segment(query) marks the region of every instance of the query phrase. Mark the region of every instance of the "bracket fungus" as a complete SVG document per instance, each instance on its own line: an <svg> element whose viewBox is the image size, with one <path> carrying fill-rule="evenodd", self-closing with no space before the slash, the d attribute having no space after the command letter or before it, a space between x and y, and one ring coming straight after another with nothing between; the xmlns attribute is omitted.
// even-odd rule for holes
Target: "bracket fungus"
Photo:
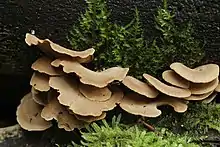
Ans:
<svg viewBox="0 0 220 147"><path fill-rule="evenodd" d="M217 87L215 89L216 92L220 92L220 83L218 83Z"/></svg>
<svg viewBox="0 0 220 147"><path fill-rule="evenodd" d="M197 67L193 69L190 68L181 63L177 62L170 64L170 68L176 72L179 75L185 79L193 83L208 83L214 80L215 79L219 76L219 66L215 64L208 64Z"/></svg>
<svg viewBox="0 0 220 147"><path fill-rule="evenodd" d="M84 84L91 85L100 88L106 87L108 84L114 81L122 81L126 76L129 70L129 68L113 67L100 72L96 72L86 68L79 63L79 62L72 60L61 60L60 59L53 61L51 64L56 66L61 65L63 66L63 71L68 74L69 73L74 73L80 77L80 82L82 82Z"/></svg>
<svg viewBox="0 0 220 147"><path fill-rule="evenodd" d="M190 88L189 88L192 94L200 95L201 94L205 94L215 90L218 85L219 81L217 77L216 79L215 79L212 81L208 83L192 83L190 84Z"/></svg>
<svg viewBox="0 0 220 147"><path fill-rule="evenodd" d="M39 72L34 72L34 74L32 76L30 83L30 85L36 89L37 90L43 92L48 91L50 90L49 81L49 76L45 74L37 73Z"/></svg>
<svg viewBox="0 0 220 147"><path fill-rule="evenodd" d="M190 90L188 89L177 88L177 87L167 85L163 83L157 79L152 76L148 74L143 74L144 78L153 86L159 91L162 93L167 95L170 96L174 97L179 98L189 97L191 94Z"/></svg>
<svg viewBox="0 0 220 147"><path fill-rule="evenodd" d="M122 82L124 85L135 92L137 92L137 93L145 96L149 98L155 98L157 97L159 93L155 88L151 86L146 83L142 82L135 78L131 76L126 76Z"/></svg>
<svg viewBox="0 0 220 147"><path fill-rule="evenodd" d="M79 120L73 115L69 114L68 109L63 106L60 104L56 97L50 99L48 104L44 107L41 113L41 117L48 121L50 121L54 119L57 120L58 124L58 127L61 128L65 129L67 131L72 131L76 128L81 128L85 126L85 123L83 121Z"/></svg>
<svg viewBox="0 0 220 147"><path fill-rule="evenodd" d="M92 123L92 122L104 119L106 117L106 113L104 112L99 116L87 116L75 115L75 117L79 120L81 120L88 123Z"/></svg>
<svg viewBox="0 0 220 147"><path fill-rule="evenodd" d="M31 91L33 100L40 105L45 106L48 102L48 98L47 100L48 93L46 92L41 92L37 90L33 87L32 87Z"/></svg>
<svg viewBox="0 0 220 147"><path fill-rule="evenodd" d="M217 92L213 92L210 96L203 100L202 102L207 104L212 102L214 100L218 93Z"/></svg>
<svg viewBox="0 0 220 147"><path fill-rule="evenodd" d="M78 83L74 80L69 78L59 77L51 77L49 83L51 87L59 92L60 94L58 97L58 99L61 104L69 107L69 109L73 111L73 113L83 116L100 116L104 111L108 111L114 109L115 106L116 108L116 104L123 98L123 92L118 89L113 89L111 98L103 102L93 101L88 99L81 94L78 87Z"/></svg>
<svg viewBox="0 0 220 147"><path fill-rule="evenodd" d="M162 112L157 107L164 105L169 105L173 107L176 112L182 113L186 111L188 107L186 102L180 99L173 98L168 96L162 96L156 99L146 99L145 97L135 93L130 94L126 95L125 95L123 99L119 104L122 109L132 114L136 115L140 115L146 117L158 117Z"/></svg>
<svg viewBox="0 0 220 147"><path fill-rule="evenodd" d="M194 95L194 94L188 97L184 98L185 100L194 101L198 101L203 100L209 97L213 92L213 91L203 94L197 95Z"/></svg>
<svg viewBox="0 0 220 147"><path fill-rule="evenodd" d="M47 129L51 127L52 125L53 124L49 121L44 120L41 116L41 112L43 108L42 106L36 103L35 102L32 98L32 94L30 93L26 95L25 95L21 101L20 105L18 107L16 112L17 118L17 120L21 127L26 130L31 131L42 131Z"/></svg>
<svg viewBox="0 0 220 147"><path fill-rule="evenodd" d="M167 70L162 73L162 78L168 83L174 86L181 88L187 88L185 89L189 88L190 82L186 80L177 74L172 70Z"/></svg>
<svg viewBox="0 0 220 147"><path fill-rule="evenodd" d="M83 96L90 100L95 101L105 101L111 98L112 94L112 93L109 89L108 87L100 88L95 87L93 86L87 85L80 83L79 86L79 90Z"/></svg>
<svg viewBox="0 0 220 147"><path fill-rule="evenodd" d="M45 57L42 57L38 59L32 64L31 68L36 71L42 73L52 76L62 75L62 71L58 70L59 69L55 68L51 65L51 62L54 61L49 58Z"/></svg>
<svg viewBox="0 0 220 147"><path fill-rule="evenodd" d="M50 57L51 55L57 58L66 56L71 57L74 59L78 60L80 62L89 62L93 59L92 57L95 51L93 48L88 49L83 51L76 51L69 49L63 47L55 43L54 43L48 39L42 40L33 35L29 33L26 34L25 42L30 46L34 45L39 47L44 53L49 54Z"/></svg>

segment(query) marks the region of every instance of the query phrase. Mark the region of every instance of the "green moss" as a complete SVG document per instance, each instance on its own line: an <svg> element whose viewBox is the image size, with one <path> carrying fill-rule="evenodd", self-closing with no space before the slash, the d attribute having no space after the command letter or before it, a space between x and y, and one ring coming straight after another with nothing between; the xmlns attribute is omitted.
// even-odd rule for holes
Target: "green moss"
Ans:
<svg viewBox="0 0 220 147"><path fill-rule="evenodd" d="M173 132L177 134L186 135L193 138L193 139L198 141L199 140L207 138L213 136L210 136L212 132L219 137L220 137L220 104L215 104L217 103L213 102L209 104L202 103L196 102L198 103L190 103L189 106L188 110L184 113L183 114L175 113L168 111L168 109L164 110L162 115L160 117L153 119L148 119L148 122L155 125L157 127L163 127L167 128Z"/></svg>
<svg viewBox="0 0 220 147"><path fill-rule="evenodd" d="M110 22L110 13L107 8L106 0L87 0L88 7L84 15L82 14L78 24L73 26L73 27L68 35L68 39L74 49L80 50L84 50L91 47L95 48L95 58L93 62L92 61L94 69L99 70L115 66L129 67L130 69L129 74L141 79L143 73L147 73L159 77L162 71L168 67L171 63L176 61L181 62L190 67L194 66L202 60L204 53L199 42L192 37L193 33L192 26L189 24L180 26L175 24L174 17L175 15L168 11L166 1L164 1L164 7L160 7L155 18L156 23L156 27L159 31L159 35L152 42L147 44L143 36L143 29L140 20L138 11L136 8L134 18L129 24L123 26Z"/></svg>
<svg viewBox="0 0 220 147"><path fill-rule="evenodd" d="M88 129L87 127L87 132L82 132L82 134L83 140L81 141L82 145L78 145L74 143L73 142L74 146L99 147L145 147L149 146L154 147L175 147L179 146L186 147L197 147L198 145L193 143L192 144L190 139L186 137L181 137L177 135L175 135L169 132L165 129L161 129L160 132L148 132L145 128L138 125L133 126L125 125L121 123L120 122L120 116L118 117L113 117L112 121L113 122L109 125L104 119L100 125L96 124L98 123L93 123Z"/></svg>

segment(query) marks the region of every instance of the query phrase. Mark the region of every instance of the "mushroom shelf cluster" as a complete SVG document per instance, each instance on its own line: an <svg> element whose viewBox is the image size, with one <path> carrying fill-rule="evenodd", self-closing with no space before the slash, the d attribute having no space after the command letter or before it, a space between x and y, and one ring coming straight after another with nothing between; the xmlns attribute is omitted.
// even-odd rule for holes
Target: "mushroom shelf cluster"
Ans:
<svg viewBox="0 0 220 147"><path fill-rule="evenodd" d="M146 117L158 117L161 113L157 106L165 105L169 105L173 107L175 111L181 113L187 111L187 105L190 100L202 100L207 103L212 101L220 90L219 82L218 78L219 74L219 66L214 64L208 64L191 69L180 63L174 63L170 65L171 70L165 71L162 76L165 82L160 81L148 74L143 74L143 78L145 78L146 82L141 81L133 77L128 75L129 68L114 67L101 71L93 71L85 67L85 63L92 62L95 50L92 48L82 51L75 51L61 46L53 42L48 39L42 40L31 34L27 33L24 41L30 46L36 46L45 54L34 62L31 67L34 72L30 81L32 88L30 92L23 97L20 104L17 109L17 121L23 129L30 131L42 131L51 127L55 120L60 128L70 132L76 128L82 128L94 121L100 120L106 118L106 112L112 110L118 105L124 110L132 114L139 115ZM123 92L122 84L129 89L129 92ZM115 81L120 82L121 84L115 84Z"/></svg>

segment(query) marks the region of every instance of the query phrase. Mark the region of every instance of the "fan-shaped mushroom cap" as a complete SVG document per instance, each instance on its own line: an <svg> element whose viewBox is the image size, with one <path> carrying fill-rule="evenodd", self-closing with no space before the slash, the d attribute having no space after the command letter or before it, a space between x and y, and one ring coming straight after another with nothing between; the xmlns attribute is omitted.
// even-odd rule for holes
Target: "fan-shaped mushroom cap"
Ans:
<svg viewBox="0 0 220 147"><path fill-rule="evenodd" d="M49 83L51 87L57 90L60 94L58 97L59 102L63 105L68 106L69 106L69 109L73 111L76 114L83 116L99 116L101 115L103 111L107 111L111 110L116 107L116 105L123 97L123 92L122 92L118 89L113 89L111 98L104 102L92 101L86 98L79 92L78 83L74 80L69 78L59 77L51 77Z"/></svg>
<svg viewBox="0 0 220 147"><path fill-rule="evenodd" d="M58 98L50 98L50 100L48 104L44 107L41 113L41 117L48 121L55 119L58 123L58 127L61 128L65 129L67 131L72 131L76 128L81 128L85 127L85 123L82 121L78 120L75 116L68 113L67 108L61 105L57 99Z"/></svg>
<svg viewBox="0 0 220 147"><path fill-rule="evenodd" d="M95 101L105 101L111 98L112 93L109 89L108 87L100 88L95 87L93 86L80 83L79 86L79 90L83 95L84 96L90 100Z"/></svg>
<svg viewBox="0 0 220 147"><path fill-rule="evenodd" d="M170 96L178 98L183 98L188 97L192 94L191 93L188 89L184 89L171 86L169 86L165 84L148 74L143 74L144 78L153 86L159 91L162 93L167 95Z"/></svg>
<svg viewBox="0 0 220 147"><path fill-rule="evenodd" d="M104 119L106 117L106 113L104 111L101 115L96 117L92 116L87 116L75 115L78 120L81 120L86 122L89 123L100 120Z"/></svg>
<svg viewBox="0 0 220 147"><path fill-rule="evenodd" d="M215 79L212 81L208 83L191 83L190 86L190 90L192 94L200 95L201 94L205 94L215 90L215 89L218 85L219 81L217 77L216 79Z"/></svg>
<svg viewBox="0 0 220 147"><path fill-rule="evenodd" d="M40 58L36 61L33 63L31 68L34 70L39 72L42 73L52 76L61 75L62 73L62 71L60 71L57 69L56 69L52 66L51 65L52 60L46 57L42 57Z"/></svg>
<svg viewBox="0 0 220 147"><path fill-rule="evenodd" d="M207 104L210 103L214 100L218 93L217 92L213 92L210 96L202 101L202 102Z"/></svg>
<svg viewBox="0 0 220 147"><path fill-rule="evenodd" d="M196 83L207 83L212 81L218 77L219 73L219 66L215 64L208 64L200 66L196 68L192 69L186 66L181 63L177 62L170 64L170 68L176 72L179 75L185 79L191 82Z"/></svg>
<svg viewBox="0 0 220 147"><path fill-rule="evenodd" d="M218 85L215 89L216 92L220 92L220 83L218 83Z"/></svg>
<svg viewBox="0 0 220 147"><path fill-rule="evenodd" d="M183 99L187 100L192 100L197 101L205 99L209 97L213 92L213 91L203 94L199 95L192 95L186 98Z"/></svg>
<svg viewBox="0 0 220 147"><path fill-rule="evenodd" d="M146 83L142 82L135 78L131 76L126 76L122 82L124 85L135 92L137 92L137 93L145 96L149 98L155 98L157 97L159 93L154 87L150 86Z"/></svg>
<svg viewBox="0 0 220 147"><path fill-rule="evenodd" d="M36 89L36 90L44 92L42 91L48 91L50 90L49 81L49 76L45 74L37 73L39 72L34 72L34 73L31 79L30 84L30 85Z"/></svg>
<svg viewBox="0 0 220 147"><path fill-rule="evenodd" d="M71 60L61 60L59 59L54 61L50 64L57 67L58 65L58 64L63 66L63 71L66 73L74 73L80 77L80 81L84 84L91 85L100 88L106 87L108 84L114 81L122 81L125 77L129 70L128 68L114 67L108 69L101 72L95 72L88 69L84 67L79 63L75 61Z"/></svg>
<svg viewBox="0 0 220 147"><path fill-rule="evenodd" d="M58 58L60 57L67 56L72 57L82 63L83 62L87 62L91 61L93 55L95 51L93 48L88 49L83 51L74 51L63 47L55 43L54 43L48 39L42 40L31 34L27 33L26 35L25 42L30 46L34 45L39 46L40 49L44 52L50 55L52 55Z"/></svg>
<svg viewBox="0 0 220 147"><path fill-rule="evenodd" d="M48 94L47 92L41 92L32 87L31 91L33 100L40 105L45 106L48 102L47 98Z"/></svg>
<svg viewBox="0 0 220 147"><path fill-rule="evenodd" d="M41 116L40 114L43 108L43 107L33 101L32 96L30 92L29 94L25 95L21 101L21 103L18 107L16 112L17 118L17 120L21 127L26 130L31 131L42 131L47 129L51 127L52 125L52 123L44 120Z"/></svg>
<svg viewBox="0 0 220 147"><path fill-rule="evenodd" d="M167 96L163 96L156 99L147 99L143 96L137 94L135 93L131 93L133 94L126 95L120 103L121 104L119 104L122 109L132 114L136 115L140 115L146 117L156 117L160 115L161 115L161 110L160 110L156 107L164 105L169 105L173 107L175 111L181 113L186 111L188 107L185 101Z"/></svg>
<svg viewBox="0 0 220 147"><path fill-rule="evenodd" d="M162 73L162 77L165 81L174 86L182 88L189 88L190 82L186 80L177 74L172 70L167 70Z"/></svg>

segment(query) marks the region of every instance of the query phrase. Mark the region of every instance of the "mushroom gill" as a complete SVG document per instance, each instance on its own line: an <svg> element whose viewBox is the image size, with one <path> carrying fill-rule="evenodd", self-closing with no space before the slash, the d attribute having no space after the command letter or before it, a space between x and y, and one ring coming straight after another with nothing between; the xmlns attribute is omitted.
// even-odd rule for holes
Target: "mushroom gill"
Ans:
<svg viewBox="0 0 220 147"><path fill-rule="evenodd" d="M80 81L84 84L90 85L93 86L100 88L106 87L108 84L114 81L122 81L125 77L129 70L128 68L114 67L108 69L101 72L96 72L86 68L82 66L79 62L72 60L61 60L59 59L54 61L50 64L52 65L58 67L56 66L62 65L63 67L63 71L66 73L74 73L80 77Z"/></svg>
<svg viewBox="0 0 220 147"><path fill-rule="evenodd" d="M170 64L170 68L176 72L179 75L185 79L193 83L207 83L212 81L218 77L219 75L219 66L215 64L209 64L203 65L193 69L190 68L181 63L177 62Z"/></svg>
<svg viewBox="0 0 220 147"><path fill-rule="evenodd" d="M39 47L42 51L50 56L52 55L53 56L57 58L67 56L71 57L78 60L78 61L82 63L83 62L90 62L95 51L93 48L88 49L83 51L74 51L70 49L65 48L55 43L54 43L48 39L42 40L31 34L27 33L26 35L25 42L30 46L34 45Z"/></svg>
<svg viewBox="0 0 220 147"><path fill-rule="evenodd" d="M137 92L137 93L145 96L149 98L155 98L157 97L159 93L154 87L150 86L146 83L142 82L135 78L131 76L126 76L122 82L124 85L135 92Z"/></svg>
<svg viewBox="0 0 220 147"><path fill-rule="evenodd" d="M84 122L79 120L73 115L69 114L68 109L61 105L57 99L56 95L52 95L55 97L49 98L49 102L43 109L41 113L41 117L48 121L50 121L54 119L57 120L58 126L58 127L62 129L62 128L66 130L67 131L72 131L76 128L81 128L85 127L85 123Z"/></svg>
<svg viewBox="0 0 220 147"><path fill-rule="evenodd" d="M43 92L48 91L50 90L49 81L49 76L45 74L37 73L39 72L34 72L34 74L32 76L30 83L30 85L36 89L37 90Z"/></svg>
<svg viewBox="0 0 220 147"><path fill-rule="evenodd" d="M49 83L52 88L58 90L58 91L60 94L58 97L58 99L61 104L69 107L69 109L73 111L73 113L83 116L99 116L104 112L102 111L107 111L111 110L115 108L117 103L123 98L123 92L116 88L112 89L112 94L111 98L105 101L101 102L96 101L92 101L84 97L80 92L78 87L78 83L74 80L70 78L60 77L51 77Z"/></svg>
<svg viewBox="0 0 220 147"><path fill-rule="evenodd" d="M83 96L89 99L89 100L96 101L105 101L111 98L112 93L109 89L108 87L100 88L89 85L84 84L80 83L79 86L79 90Z"/></svg>
<svg viewBox="0 0 220 147"><path fill-rule="evenodd" d="M58 71L60 70L54 68L51 64L52 60L50 58L44 57L42 57L40 58L33 63L31 67L32 69L41 73L48 74L46 75L54 76L61 75L62 73L62 71Z"/></svg>
<svg viewBox="0 0 220 147"><path fill-rule="evenodd" d="M216 79L215 79L212 81L208 83L192 83L190 84L190 88L189 88L192 94L200 95L201 94L205 94L215 90L218 85L219 81L217 77Z"/></svg>
<svg viewBox="0 0 220 147"><path fill-rule="evenodd" d="M187 88L185 89L189 88L190 82L186 80L177 74L172 70L167 70L162 73L162 78L168 83L174 86L181 88Z"/></svg>
<svg viewBox="0 0 220 147"><path fill-rule="evenodd" d="M143 74L144 78L154 87L159 91L162 93L167 95L170 96L178 98L182 98L189 97L191 94L190 90L188 89L177 88L177 87L167 85L158 80L152 76L148 74Z"/></svg>
<svg viewBox="0 0 220 147"><path fill-rule="evenodd" d="M167 96L165 96L165 95L155 99L147 99L143 96L136 93L130 93L132 94L125 95L125 96L121 102L119 104L122 109L132 114L136 115L140 115L146 117L158 117L162 112L157 107L164 105L169 105L173 107L176 112L182 113L186 111L188 107L185 101Z"/></svg>
<svg viewBox="0 0 220 147"><path fill-rule="evenodd" d="M41 119L41 115L40 115L43 108L42 106L36 103L35 102L32 98L32 94L31 93L27 93L29 94L25 95L21 101L20 105L18 107L16 112L17 118L17 120L20 126L24 129L30 131L42 131L47 129L51 127L52 125L52 123L48 121L45 121L42 117Z"/></svg>

